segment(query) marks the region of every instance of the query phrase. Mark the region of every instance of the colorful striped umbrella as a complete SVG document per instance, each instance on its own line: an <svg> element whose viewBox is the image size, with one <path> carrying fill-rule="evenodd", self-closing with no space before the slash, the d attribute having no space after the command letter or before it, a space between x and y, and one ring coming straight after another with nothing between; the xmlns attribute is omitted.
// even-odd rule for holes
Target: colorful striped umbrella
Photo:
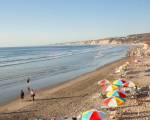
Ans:
<svg viewBox="0 0 150 120"><path fill-rule="evenodd" d="M129 87L129 82L125 83L124 82L123 87Z"/></svg>
<svg viewBox="0 0 150 120"><path fill-rule="evenodd" d="M135 84L131 81L129 81L123 85L126 87L131 87L129 88L135 87Z"/></svg>
<svg viewBox="0 0 150 120"><path fill-rule="evenodd" d="M113 83L113 85L120 87L128 87L126 86L128 82L128 81L124 79L118 79L120 80L115 80Z"/></svg>
<svg viewBox="0 0 150 120"><path fill-rule="evenodd" d="M110 82L109 81L105 79L106 80L102 80L98 82L98 85L102 86L100 87L110 85Z"/></svg>
<svg viewBox="0 0 150 120"><path fill-rule="evenodd" d="M144 44L150 45L150 42L145 42Z"/></svg>
<svg viewBox="0 0 150 120"><path fill-rule="evenodd" d="M106 94L106 97L113 97L113 96L122 98L126 98L126 95L124 91L118 90L114 90L116 91L111 91Z"/></svg>
<svg viewBox="0 0 150 120"><path fill-rule="evenodd" d="M124 79L120 79L115 81L114 80L113 84L119 87L134 87L135 85L132 81L128 81Z"/></svg>
<svg viewBox="0 0 150 120"><path fill-rule="evenodd" d="M101 92L102 94L106 94L108 92L115 90L116 90L120 87L114 85L111 85L107 86L103 86Z"/></svg>
<svg viewBox="0 0 150 120"><path fill-rule="evenodd" d="M127 83L128 81L124 79L118 79L124 83Z"/></svg>
<svg viewBox="0 0 150 120"><path fill-rule="evenodd" d="M104 108L108 108L113 107L111 108L116 107L123 105L124 104L126 100L124 98L116 97L113 97L109 98L104 99L103 103L102 101L102 106L100 107Z"/></svg>
<svg viewBox="0 0 150 120"><path fill-rule="evenodd" d="M123 87L123 82L120 80L115 80L113 83L113 85L120 87Z"/></svg>
<svg viewBox="0 0 150 120"><path fill-rule="evenodd" d="M117 80L122 82L122 87L127 87L128 85L128 81L124 79L121 79Z"/></svg>
<svg viewBox="0 0 150 120"><path fill-rule="evenodd" d="M102 112L103 111L94 110L91 110L87 111L83 113L82 114L82 119L80 120L107 120L107 116L106 113Z"/></svg>

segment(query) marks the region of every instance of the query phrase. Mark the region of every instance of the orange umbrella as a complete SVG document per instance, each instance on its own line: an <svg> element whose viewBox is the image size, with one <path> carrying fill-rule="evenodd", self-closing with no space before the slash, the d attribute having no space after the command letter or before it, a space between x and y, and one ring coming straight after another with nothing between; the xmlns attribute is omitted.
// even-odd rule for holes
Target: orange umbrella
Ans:
<svg viewBox="0 0 150 120"><path fill-rule="evenodd" d="M106 94L108 92L115 90L116 90L120 87L114 85L110 85L108 86L103 86L101 92L103 93L101 94Z"/></svg>
<svg viewBox="0 0 150 120"><path fill-rule="evenodd" d="M113 107L111 108L116 107L123 105L124 104L126 100L124 98L116 97L113 97L109 98L104 99L103 103L102 101L102 106L100 107L104 108L108 108Z"/></svg>

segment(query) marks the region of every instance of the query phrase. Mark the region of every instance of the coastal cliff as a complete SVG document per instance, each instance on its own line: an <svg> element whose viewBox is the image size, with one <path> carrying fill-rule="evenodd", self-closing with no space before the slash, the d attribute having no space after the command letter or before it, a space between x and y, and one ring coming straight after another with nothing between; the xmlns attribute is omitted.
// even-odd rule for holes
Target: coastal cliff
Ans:
<svg viewBox="0 0 150 120"><path fill-rule="evenodd" d="M115 45L120 44L140 44L145 42L150 41L150 33L145 33L141 34L137 34L129 35L125 37L116 37L108 38L93 40L78 41L76 42L70 42L58 44L56 45L104 45L111 44Z"/></svg>

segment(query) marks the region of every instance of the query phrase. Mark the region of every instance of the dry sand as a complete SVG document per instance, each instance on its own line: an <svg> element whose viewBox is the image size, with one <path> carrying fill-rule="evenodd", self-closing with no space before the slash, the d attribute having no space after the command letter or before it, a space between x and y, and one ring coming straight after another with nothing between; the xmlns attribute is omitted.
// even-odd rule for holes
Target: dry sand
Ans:
<svg viewBox="0 0 150 120"><path fill-rule="evenodd" d="M137 100L135 99L128 98L126 103L125 106L121 107L119 110L119 111L123 111L122 114L123 115L119 118L117 119L122 120L150 120L150 96L146 96L144 97L140 97L139 99L141 102L142 103L138 105ZM126 75L127 79L133 81L139 88L148 86L150 87L150 56L145 56L147 57L141 58L142 62L138 64L135 64L134 61L131 62L129 70L131 71ZM137 59L141 59L138 57L134 58ZM145 64L148 64L149 66L145 66Z"/></svg>

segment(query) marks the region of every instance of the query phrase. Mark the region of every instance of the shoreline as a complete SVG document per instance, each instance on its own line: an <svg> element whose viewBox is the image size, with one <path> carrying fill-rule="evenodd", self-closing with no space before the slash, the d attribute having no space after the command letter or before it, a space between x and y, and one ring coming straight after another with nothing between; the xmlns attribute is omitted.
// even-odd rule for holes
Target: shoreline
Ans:
<svg viewBox="0 0 150 120"><path fill-rule="evenodd" d="M126 53L129 46L121 46L115 47L109 46L105 48L101 47L94 47L87 46L83 47L64 47L60 47L58 50L57 47L51 48L43 47L45 48L39 49L41 48L31 49L32 50L25 49L25 51L29 54L29 58L32 57L31 58L31 62L30 64L30 59L29 60L29 63L25 64L28 60L25 59L24 56L18 56L20 57L15 60L19 59L16 66L12 66L10 65L14 63L14 62L10 60L10 63L5 62L11 66L10 67L3 68L4 70L0 73L2 74L1 79L1 83L0 92L1 96L0 103L2 105L6 104L20 97L20 90L23 89L25 93L26 91L28 94L27 88L27 84L26 80L29 76L31 79L31 85L34 90L55 85L71 79L81 75L82 74L92 71L98 68L103 65L119 59L120 59L125 56ZM37 50L35 49L44 51L45 52L41 55L44 56L44 59L39 57L39 53L35 52L35 56L34 56L30 57L30 54L33 52ZM44 53L48 50L46 49L52 49L51 53L54 50L58 51L58 53L50 55L50 56ZM23 53L24 49L23 49L18 48L20 49L14 49ZM33 60L34 58L35 57L37 60L37 62ZM108 51L104 52L106 48ZM104 53L110 53L108 54L104 55L106 54ZM11 53L11 50L7 50L10 51Z"/></svg>
<svg viewBox="0 0 150 120"><path fill-rule="evenodd" d="M7 104L0 106L0 112L1 114L14 112L15 111L19 111L24 109L28 109L31 105L32 109L35 109L34 104L35 106L37 105L39 101L41 102L41 104L44 103L40 101L41 100L51 96L51 98L59 98L61 95L61 97L74 96L83 96L87 94L90 96L93 92L88 90L87 91L89 92L85 92L85 89L89 88L89 86L96 82L97 83L96 81L98 81L105 78L108 78L106 77L108 73L112 73L112 69L113 71L114 67L117 67L128 60L129 58L127 57L125 57L121 59L108 64L104 65L99 68L95 70L81 75L75 78L64 82L54 86L50 88L49 87L43 88L37 91L36 93L35 102L30 101L29 95L27 95L23 101L19 99L17 99ZM84 82L88 82L86 83L88 87L83 86ZM78 91L78 89L80 89L84 91L82 92ZM79 102L78 100L77 104ZM75 85L77 86L74 86Z"/></svg>
<svg viewBox="0 0 150 120"><path fill-rule="evenodd" d="M45 87L39 89L35 89L36 93L39 93L44 92L48 90L56 91L55 90L55 89L59 89L57 88L67 85L65 84L70 84L76 80L81 78L79 77L83 77L90 74L102 69L112 64L123 60L128 58L127 54L126 56L118 60L111 62L107 64L103 65L100 67L92 71L84 73L71 79L69 79L63 82L53 85ZM8 102L2 103L0 105L0 113L1 111L1 107L4 107L10 104L12 104L16 101L20 100L20 97L19 96L15 98L15 99L7 101ZM24 93L26 94L25 97L29 97L30 93L26 93L28 94Z"/></svg>

